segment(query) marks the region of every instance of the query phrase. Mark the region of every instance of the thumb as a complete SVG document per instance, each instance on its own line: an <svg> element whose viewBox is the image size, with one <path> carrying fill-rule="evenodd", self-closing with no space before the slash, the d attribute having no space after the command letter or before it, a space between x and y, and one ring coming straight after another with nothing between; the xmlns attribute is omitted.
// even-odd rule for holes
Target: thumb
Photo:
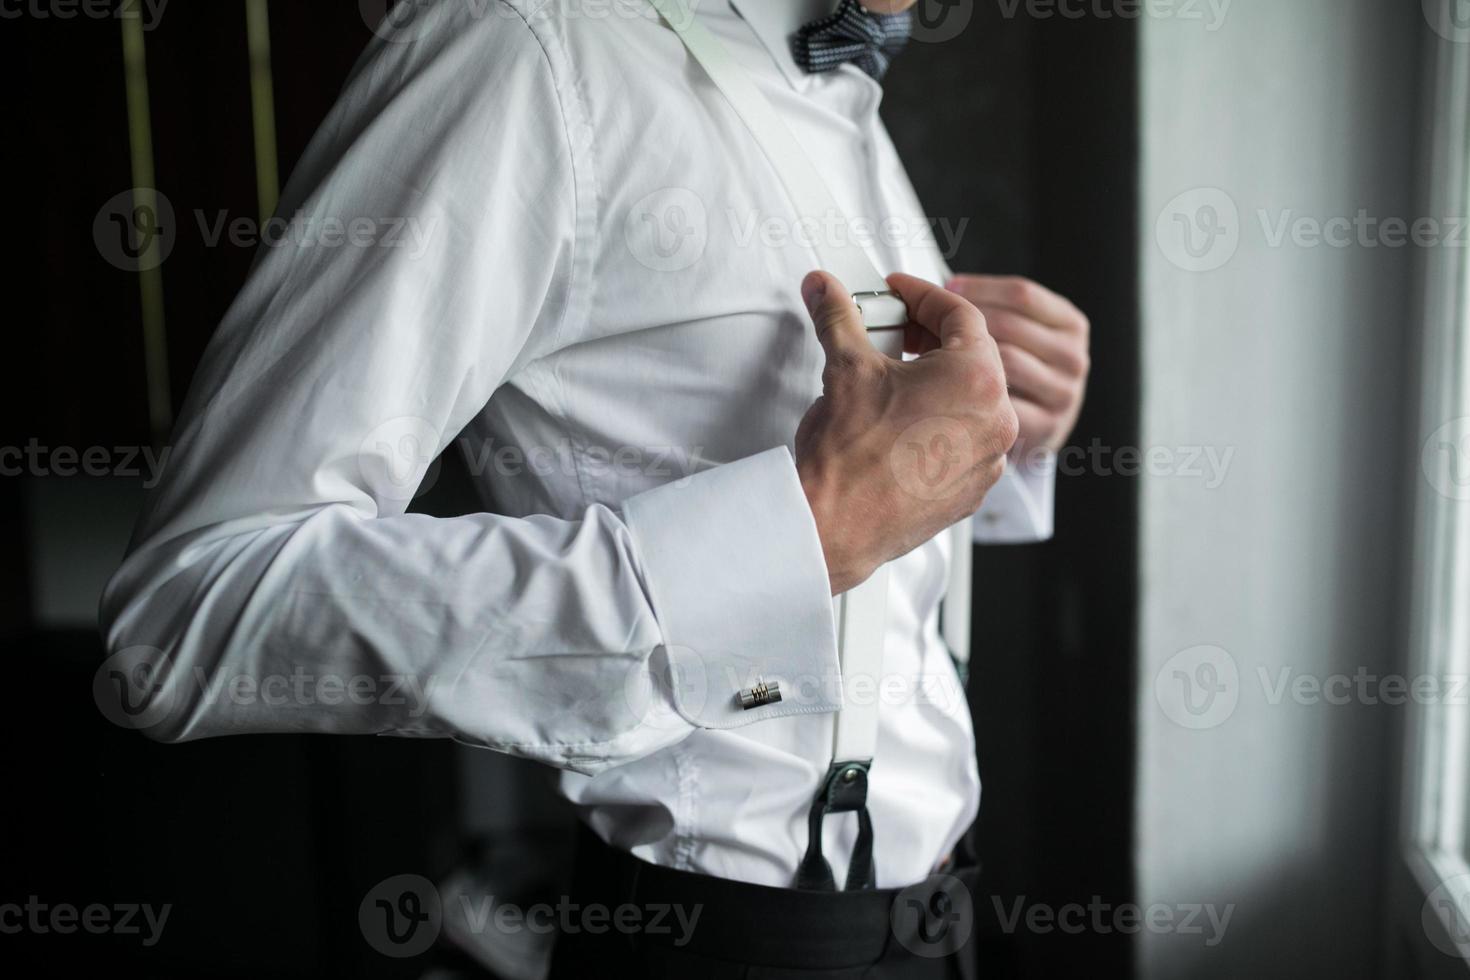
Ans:
<svg viewBox="0 0 1470 980"><path fill-rule="evenodd" d="M836 354L851 356L871 349L862 320L862 315L843 284L829 273L818 270L807 274L801 285L801 293L813 321L817 336L829 360Z"/></svg>

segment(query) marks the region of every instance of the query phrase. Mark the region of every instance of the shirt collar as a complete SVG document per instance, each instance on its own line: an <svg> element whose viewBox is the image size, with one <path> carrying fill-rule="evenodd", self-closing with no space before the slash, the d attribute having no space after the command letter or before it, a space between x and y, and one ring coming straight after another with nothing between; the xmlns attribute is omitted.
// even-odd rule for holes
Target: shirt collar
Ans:
<svg viewBox="0 0 1470 980"><path fill-rule="evenodd" d="M790 46L791 38L802 25L831 13L837 7L837 0L728 0L731 6L748 24L791 84L799 88L804 87L810 76L794 61Z"/></svg>

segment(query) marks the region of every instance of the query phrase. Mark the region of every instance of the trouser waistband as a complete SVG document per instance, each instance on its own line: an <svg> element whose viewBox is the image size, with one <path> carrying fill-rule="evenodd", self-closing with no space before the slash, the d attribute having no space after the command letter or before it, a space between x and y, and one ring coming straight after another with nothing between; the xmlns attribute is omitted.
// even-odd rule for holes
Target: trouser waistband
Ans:
<svg viewBox="0 0 1470 980"><path fill-rule="evenodd" d="M579 836L575 890L581 903L600 902L612 909L629 904L646 909L656 906L679 907L681 922L693 922L691 928L624 937L629 948L642 944L676 947L682 953L759 966L800 970L845 969L908 956L930 961L958 953L963 958L974 958L972 898L978 883L978 867L962 866L907 888L854 891L809 891L750 884L651 864L610 846L584 827Z"/></svg>

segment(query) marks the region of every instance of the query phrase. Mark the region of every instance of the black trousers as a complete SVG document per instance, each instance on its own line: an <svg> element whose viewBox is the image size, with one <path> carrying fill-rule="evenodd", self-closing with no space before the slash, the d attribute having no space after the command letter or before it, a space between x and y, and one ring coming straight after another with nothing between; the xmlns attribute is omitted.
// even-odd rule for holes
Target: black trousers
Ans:
<svg viewBox="0 0 1470 980"><path fill-rule="evenodd" d="M578 926L559 935L551 971L552 980L579 980L596 977L786 980L975 980L977 956L971 900L979 874L973 865L960 867L909 888L845 892L818 892L753 885L655 866L609 847L584 828L579 838L574 882L568 899L578 910Z"/></svg>

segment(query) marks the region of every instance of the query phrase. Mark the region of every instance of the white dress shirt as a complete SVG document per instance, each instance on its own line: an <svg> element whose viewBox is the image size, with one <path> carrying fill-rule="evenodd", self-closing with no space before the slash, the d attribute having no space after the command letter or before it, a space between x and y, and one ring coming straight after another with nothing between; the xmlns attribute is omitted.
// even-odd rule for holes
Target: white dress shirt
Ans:
<svg viewBox="0 0 1470 980"><path fill-rule="evenodd" d="M760 149L665 24L638 1L440 0L372 43L291 179L280 212L314 229L335 217L347 234L295 236L265 249L207 351L184 407L169 467L102 602L109 648L162 650L153 679L171 707L151 733L168 740L247 732L294 731L446 736L562 768L561 789L602 837L656 863L762 884L789 885L806 844L806 811L830 760L833 714L841 702L831 596L818 537L790 451L797 423L819 393L823 357L797 291L817 257ZM979 788L968 707L937 625L949 554L943 534L893 564L883 675L870 688L883 705L869 797L879 886L916 882L949 852L978 809ZM854 223L876 228L869 250L879 268L942 280L948 271L877 112L882 88L854 67L807 77L791 60L786 39L798 24L826 12L824 0L706 0L698 11L795 131ZM986 540L1033 540L1050 534L1050 476L1010 473L991 494L976 526ZM483 494L487 512L444 520L404 512L436 456L457 441ZM856 823L846 814L827 820L826 852L842 878ZM736 693L759 679L781 683L783 701L743 712Z"/></svg>

